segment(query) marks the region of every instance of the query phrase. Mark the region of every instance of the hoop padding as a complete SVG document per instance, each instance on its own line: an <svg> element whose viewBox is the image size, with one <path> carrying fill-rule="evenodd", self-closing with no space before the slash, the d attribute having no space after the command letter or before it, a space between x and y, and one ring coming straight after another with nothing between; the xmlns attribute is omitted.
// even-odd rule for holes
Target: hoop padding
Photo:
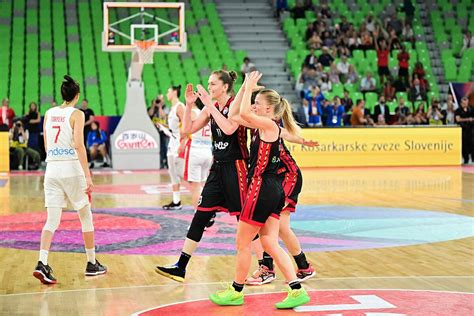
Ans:
<svg viewBox="0 0 474 316"><path fill-rule="evenodd" d="M146 64L153 64L153 57L155 48L157 45L155 41L135 41L134 44L137 53L139 58L139 63Z"/></svg>

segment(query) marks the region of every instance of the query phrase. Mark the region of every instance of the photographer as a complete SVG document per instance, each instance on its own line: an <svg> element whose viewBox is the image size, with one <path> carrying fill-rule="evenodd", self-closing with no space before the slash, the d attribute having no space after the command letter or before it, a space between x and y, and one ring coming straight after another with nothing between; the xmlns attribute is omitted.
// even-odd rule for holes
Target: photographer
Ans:
<svg viewBox="0 0 474 316"><path fill-rule="evenodd" d="M433 100L432 105L429 107L427 115L429 120L429 125L443 125L443 123L444 115L442 114L438 100Z"/></svg>
<svg viewBox="0 0 474 316"><path fill-rule="evenodd" d="M167 117L169 111L164 103L164 99L163 95L159 95L156 99L152 100L151 106L148 109L148 114L154 124L157 128L159 132L160 138L160 168L162 169L167 168L167 150L169 138L159 127L160 124L166 127Z"/></svg>
<svg viewBox="0 0 474 316"><path fill-rule="evenodd" d="M32 170L38 169L40 164L40 155L37 151L33 149L28 147L28 143L29 135L28 130L25 129L23 124L21 120L17 120L13 126L10 130L9 136L10 142L10 148L13 150L16 162L14 165L18 165L18 170L23 170L24 166L23 166L25 154L33 161L29 165L29 169Z"/></svg>

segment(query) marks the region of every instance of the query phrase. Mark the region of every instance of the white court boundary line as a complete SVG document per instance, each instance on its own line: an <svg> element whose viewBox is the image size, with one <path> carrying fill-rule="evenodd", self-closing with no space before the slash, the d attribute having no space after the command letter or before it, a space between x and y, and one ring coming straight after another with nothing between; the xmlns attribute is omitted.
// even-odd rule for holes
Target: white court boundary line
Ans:
<svg viewBox="0 0 474 316"><path fill-rule="evenodd" d="M60 293L92 291L116 290L148 288L178 286L176 285L184 286L188 286L211 285L215 284L217 285L222 284L222 280L217 282L207 282L185 283L180 283L176 282L164 284L150 285L126 286L120 287L98 288L90 288L70 290L62 290L56 291L52 290L49 292L44 291L38 292L31 292L8 294L0 294L0 297L28 295L50 295ZM362 279L434 279L450 279L474 278L474 276L471 275L467 276L388 276L358 277L346 277L324 278L316 278L310 280L312 281L322 281ZM446 292L464 294L474 294L470 292L442 291L437 292ZM277 280L273 283L281 283L286 284L285 280ZM333 290L331 289L318 289L319 291L326 290ZM333 289L336 290L353 290L351 289ZM388 289L372 289L375 290L390 290ZM412 291L426 291L424 290L409 290ZM356 290L368 290L366 289L353 289ZM254 294L263 294L261 293L251 293Z"/></svg>
<svg viewBox="0 0 474 316"><path fill-rule="evenodd" d="M316 289L314 290L307 290L307 292L311 292L334 291L395 291L418 292L422 292L441 293L464 294L473 295L474 293L464 292L449 291L433 290L423 290L413 289L415 290L407 289ZM201 301L210 300L207 298L202 299L198 299L179 302L172 303L161 305L144 310L136 312L131 314L131 316L138 316L142 313L157 309L171 306L176 305L197 302ZM245 294L245 296L259 295L270 294L284 294L284 292L280 291L278 292L271 292L255 293Z"/></svg>

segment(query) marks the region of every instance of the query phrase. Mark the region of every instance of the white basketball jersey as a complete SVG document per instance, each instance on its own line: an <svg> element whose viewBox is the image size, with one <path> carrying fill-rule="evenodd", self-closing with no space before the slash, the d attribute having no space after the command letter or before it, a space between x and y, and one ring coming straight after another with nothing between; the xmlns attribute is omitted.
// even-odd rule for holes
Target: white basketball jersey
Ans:
<svg viewBox="0 0 474 316"><path fill-rule="evenodd" d="M174 151L178 149L180 142L180 122L179 118L177 114L177 110L178 106L184 105L180 102L177 102L177 103L173 105L169 113L168 118L168 125L172 135L170 138L168 146L169 150Z"/></svg>
<svg viewBox="0 0 474 316"><path fill-rule="evenodd" d="M195 148L199 148L208 149L212 150L212 135L210 123L209 121L203 128L199 130L192 134L191 139L191 147ZM196 117L199 116L199 115L201 111L198 109L191 110L195 113Z"/></svg>
<svg viewBox="0 0 474 316"><path fill-rule="evenodd" d="M46 118L45 127L47 146L47 155L46 162L57 161L78 160L77 152L76 151L73 136L73 130L70 124L70 119L71 115L76 109L73 107L67 107L63 108L59 107L50 108L46 113Z"/></svg>

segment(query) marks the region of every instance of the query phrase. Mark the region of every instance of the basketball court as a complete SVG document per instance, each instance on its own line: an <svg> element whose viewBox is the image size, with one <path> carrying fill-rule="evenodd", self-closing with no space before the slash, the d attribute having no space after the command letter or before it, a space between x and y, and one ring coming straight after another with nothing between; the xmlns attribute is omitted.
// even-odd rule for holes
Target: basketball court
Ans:
<svg viewBox="0 0 474 316"><path fill-rule="evenodd" d="M0 229L0 262L2 267L0 297L1 314L68 314L127 315L133 314L156 315L172 314L195 315L198 309L200 314L259 315L283 315L302 312L315 315L469 315L473 309L474 273L472 264L474 224L472 219L474 182L474 171L472 167L335 168L303 169L304 185L300 205L292 218L292 225L318 274L304 284L311 292L312 302L299 311L277 311L271 305L285 295L282 290L286 284L278 270L276 282L259 287L246 286L246 304L241 307L217 307L207 300L207 295L233 279L235 220L226 214L218 215L215 225L207 231L188 269L186 283L181 284L158 275L154 270L156 265L172 263L177 257L193 213L189 205L178 211L164 211L158 206L168 202L171 192L166 171L103 171L94 173L95 188L93 207L98 257L110 270L105 276L84 277L85 262L80 223L74 211L65 212L59 229L54 238L50 261L59 283L53 286L41 285L31 274L37 260L41 230L47 217L43 206L42 173L11 173L0 177L0 195L2 199ZM184 204L190 205L190 196L183 187Z"/></svg>
<svg viewBox="0 0 474 316"><path fill-rule="evenodd" d="M0 172L0 315L258 315L397 316L408 315L431 316L466 316L474 313L474 165L458 166L461 145L457 144L454 166L423 167L352 167L302 168L304 182L297 209L291 224L308 258L318 274L304 283L312 302L292 310L276 310L273 304L286 296L282 289L287 287L280 271L276 270L277 280L266 286L246 286L244 306L222 307L209 302L208 296L234 278L236 219L220 212L213 226L207 230L187 269L186 283L178 283L155 273L155 267L176 262L194 213L189 188L185 185L181 187L183 210L165 211L160 207L170 201L172 193L168 171L159 169L159 134L147 115L143 76L156 75L163 92L185 74L171 72L173 79L144 69L164 52L188 54L184 3L138 3L104 2L103 7L103 31L101 35L102 51L112 54L127 52L127 73L127 84L119 89L125 105L122 118L110 139L114 169L93 170L94 189L92 199L97 257L108 269L107 275L84 277L86 262L80 222L75 210L64 210L59 228L55 233L49 259L58 283L54 285L43 285L31 275L38 260L41 232L47 216L44 206L44 171ZM324 157L331 164L332 156L300 149L306 156L304 166L315 163L311 155ZM382 146L378 149L397 166L405 161ZM208 74L193 75L194 84L204 84ZM204 49L205 43L190 36L190 45ZM172 70L177 54L169 54L166 59ZM435 164L451 164L438 155L439 160L429 160ZM343 167L349 163L344 153L339 156ZM417 164L430 154L422 153ZM258 268L254 257L251 270ZM366 159L370 156L363 153L357 158ZM195 49L196 60L203 58ZM346 139L354 139L351 130ZM325 135L331 142L335 135Z"/></svg>

